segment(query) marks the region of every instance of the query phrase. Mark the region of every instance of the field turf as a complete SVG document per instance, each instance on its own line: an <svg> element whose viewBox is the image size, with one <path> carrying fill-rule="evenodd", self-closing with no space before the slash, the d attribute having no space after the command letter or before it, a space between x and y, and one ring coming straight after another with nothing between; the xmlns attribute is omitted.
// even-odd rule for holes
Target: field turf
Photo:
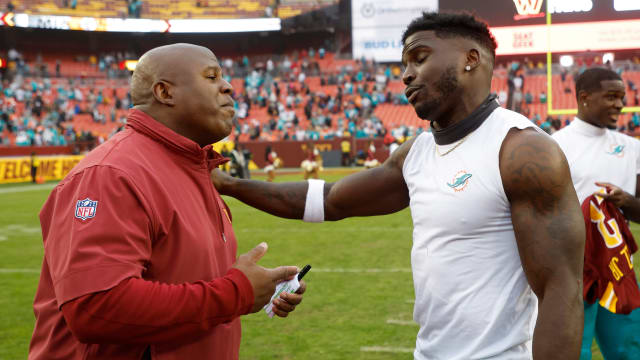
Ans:
<svg viewBox="0 0 640 360"><path fill-rule="evenodd" d="M268 267L311 264L313 268L305 278L309 286L303 302L287 319L270 319L262 312L243 317L243 334L240 359L410 359L418 328L411 320L414 294L410 270L411 222L409 210L382 217L349 219L334 223L309 224L299 221L280 219L255 210L233 199L225 198L233 214L233 221L241 255L262 241L269 243L269 250L258 264ZM43 252L38 213L54 184L42 185L0 185L0 360L26 359L28 346L34 323L32 303L38 281ZM343 172L324 172L321 177L329 181L334 181L347 174ZM300 175L278 176L277 181L293 181L302 179ZM640 227L633 224L632 230L639 240ZM603 359L594 345L594 359ZM634 260L636 272L640 265L637 255Z"/></svg>

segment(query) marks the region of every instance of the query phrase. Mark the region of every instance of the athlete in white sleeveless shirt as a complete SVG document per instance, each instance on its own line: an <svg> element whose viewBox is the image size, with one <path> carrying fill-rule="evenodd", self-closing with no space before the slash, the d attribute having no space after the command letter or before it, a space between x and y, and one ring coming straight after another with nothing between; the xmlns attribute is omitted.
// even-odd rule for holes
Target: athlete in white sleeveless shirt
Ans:
<svg viewBox="0 0 640 360"><path fill-rule="evenodd" d="M494 99L494 109L480 127L465 138L463 143L438 146L431 133L424 133L417 137L404 162L403 175L409 191L411 212L413 220L413 245L411 257L416 299L413 318L420 326L415 355L415 359L431 359L431 355L444 359L498 358L503 359L529 359L538 303L527 281L518 252L511 216L509 201L504 191L498 159L503 140L511 129L534 128L533 124L522 115L499 107Z"/></svg>
<svg viewBox="0 0 640 360"><path fill-rule="evenodd" d="M405 142L382 166L350 175L331 185L316 181L278 184L230 178L219 172L212 173L212 180L221 193L235 197L252 206L275 215L309 221L338 220L346 217L390 214L410 206L414 227L411 259L416 298L413 318L420 324L414 357L421 360L519 359L578 359L583 315L581 291L584 238L584 224L565 158L557 144L520 115L498 107L495 97L489 96L496 46L495 40L485 24L466 14L425 13L410 24L403 37L403 54L405 93L420 118L431 120L432 131Z"/></svg>

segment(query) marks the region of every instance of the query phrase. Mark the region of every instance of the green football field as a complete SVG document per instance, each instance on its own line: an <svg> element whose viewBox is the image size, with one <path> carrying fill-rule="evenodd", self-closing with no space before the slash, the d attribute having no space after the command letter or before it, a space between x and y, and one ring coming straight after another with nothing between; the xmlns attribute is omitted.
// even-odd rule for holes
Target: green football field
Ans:
<svg viewBox="0 0 640 360"><path fill-rule="evenodd" d="M350 219L332 223L314 224L276 218L248 207L236 200L227 198L241 254L263 241L269 243L269 250L259 263L267 267L310 264L314 267L305 278L308 288L303 303L286 319L270 319L262 312L243 317L243 335L240 359L411 359L418 327L412 320L413 286L410 270L411 218L408 210L384 217ZM32 303L38 281L42 258L42 246L38 213L54 184L0 185L0 360L26 359L28 346L34 323ZM301 175L278 176L277 181L301 180ZM324 180L333 181L345 175L324 173ZM634 225L632 229L637 238L640 233L640 227ZM594 359L603 359L594 346ZM636 272L640 265L637 255L635 260Z"/></svg>

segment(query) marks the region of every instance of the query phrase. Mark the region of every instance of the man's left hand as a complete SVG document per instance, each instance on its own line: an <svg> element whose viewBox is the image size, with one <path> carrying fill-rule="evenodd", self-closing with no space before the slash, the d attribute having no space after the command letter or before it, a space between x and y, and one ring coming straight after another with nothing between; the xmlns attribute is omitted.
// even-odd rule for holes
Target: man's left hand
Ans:
<svg viewBox="0 0 640 360"><path fill-rule="evenodd" d="M300 304L303 298L302 294L306 291L306 284L304 281L300 281L300 287L294 294L282 292L279 297L273 301L273 311L277 316L282 317L287 317L289 313L293 311L298 304Z"/></svg>
<svg viewBox="0 0 640 360"><path fill-rule="evenodd" d="M631 201L635 200L635 197L621 189L621 188L615 185L609 183L603 182L595 182L597 186L605 188L606 193L597 192L593 194L599 196L604 199L612 202L616 207L621 208L630 205Z"/></svg>

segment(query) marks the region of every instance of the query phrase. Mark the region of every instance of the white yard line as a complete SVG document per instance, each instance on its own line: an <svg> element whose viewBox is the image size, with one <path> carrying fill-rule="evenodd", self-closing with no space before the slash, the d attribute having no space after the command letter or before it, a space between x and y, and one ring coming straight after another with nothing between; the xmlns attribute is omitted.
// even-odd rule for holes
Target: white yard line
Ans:
<svg viewBox="0 0 640 360"><path fill-rule="evenodd" d="M385 322L388 324L400 325L405 326L420 326L412 320L405 320L393 319L389 319Z"/></svg>
<svg viewBox="0 0 640 360"><path fill-rule="evenodd" d="M347 228L331 227L318 230L324 232L364 232L399 231L407 231L413 229L410 227L368 227L348 227ZM246 227L234 230L237 233L259 233L290 232L301 232L308 233L311 231L309 227L295 227L288 225L283 225L283 227L275 228L246 228Z"/></svg>
<svg viewBox="0 0 640 360"><path fill-rule="evenodd" d="M340 268L327 269L325 268L313 268L311 272L319 273L317 272L334 273L411 273L411 268L387 268L389 269L373 268L350 269Z"/></svg>
<svg viewBox="0 0 640 360"><path fill-rule="evenodd" d="M15 273L40 273L40 269L27 269L29 268L23 269L4 269L0 268L0 273L12 274Z"/></svg>
<svg viewBox="0 0 640 360"><path fill-rule="evenodd" d="M54 188L58 183L49 183L47 184L40 184L24 186L2 187L0 187L0 194L9 193L13 193L26 192L40 190L49 190Z"/></svg>
<svg viewBox="0 0 640 360"><path fill-rule="evenodd" d="M313 268L313 273L410 273L412 269L406 268L392 268L386 269L372 268L354 269L336 268L332 269L322 268ZM6 269L0 268L0 273L39 273L41 269Z"/></svg>
<svg viewBox="0 0 640 360"><path fill-rule="evenodd" d="M415 349L411 348L398 347L376 346L364 346L359 349L363 352L380 352L401 353L413 353Z"/></svg>

